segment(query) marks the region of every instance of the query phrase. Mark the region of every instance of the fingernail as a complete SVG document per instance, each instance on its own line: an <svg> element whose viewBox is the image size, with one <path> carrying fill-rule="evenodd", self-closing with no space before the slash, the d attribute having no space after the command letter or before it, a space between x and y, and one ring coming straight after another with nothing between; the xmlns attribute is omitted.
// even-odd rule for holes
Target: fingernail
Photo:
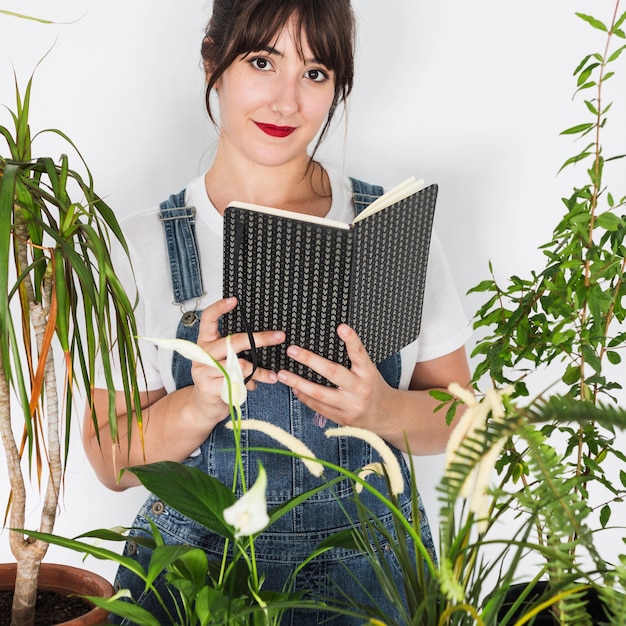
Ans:
<svg viewBox="0 0 626 626"><path fill-rule="evenodd" d="M287 354L290 356L297 356L299 349L297 346L293 345L287 348Z"/></svg>
<svg viewBox="0 0 626 626"><path fill-rule="evenodd" d="M277 378L282 382L284 382L288 379L286 373L282 372L282 371L278 373Z"/></svg>
<svg viewBox="0 0 626 626"><path fill-rule="evenodd" d="M276 373L274 372L270 372L269 377L270 381L272 382L276 382L278 379L278 377Z"/></svg>

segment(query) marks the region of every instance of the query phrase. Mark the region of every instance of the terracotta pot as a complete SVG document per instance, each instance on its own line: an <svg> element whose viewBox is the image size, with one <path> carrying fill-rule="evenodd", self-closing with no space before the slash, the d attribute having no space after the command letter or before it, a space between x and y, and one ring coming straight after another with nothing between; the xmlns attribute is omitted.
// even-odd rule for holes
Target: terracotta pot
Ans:
<svg viewBox="0 0 626 626"><path fill-rule="evenodd" d="M39 589L66 595L85 595L105 597L111 597L115 591L109 581L94 573L75 567L64 565L44 563L41 567L39 578ZM56 626L91 626L109 624L108 617L108 611L94 607L91 611L78 618L64 622ZM13 589L16 575L16 563L0 564L0 590L6 591Z"/></svg>

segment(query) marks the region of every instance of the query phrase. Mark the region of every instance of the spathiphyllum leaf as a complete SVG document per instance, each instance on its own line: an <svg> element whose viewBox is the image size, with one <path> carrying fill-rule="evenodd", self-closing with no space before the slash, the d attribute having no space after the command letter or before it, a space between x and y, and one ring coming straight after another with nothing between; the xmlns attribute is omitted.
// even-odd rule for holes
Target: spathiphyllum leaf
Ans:
<svg viewBox="0 0 626 626"><path fill-rule="evenodd" d="M195 468L172 462L160 462L131 468L128 468L150 492L167 504L205 527L210 528L224 537L232 536L231 530L224 524L222 512L235 501L235 496L232 491L217 479Z"/></svg>

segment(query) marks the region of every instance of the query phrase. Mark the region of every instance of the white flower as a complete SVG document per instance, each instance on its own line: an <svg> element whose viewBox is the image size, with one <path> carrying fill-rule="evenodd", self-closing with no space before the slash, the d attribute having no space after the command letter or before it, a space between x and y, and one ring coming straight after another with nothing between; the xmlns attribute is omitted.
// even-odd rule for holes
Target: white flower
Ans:
<svg viewBox="0 0 626 626"><path fill-rule="evenodd" d="M227 347L227 356L225 369L229 377L224 379L221 394L221 398L225 403L230 405L230 399L232 393L232 406L240 407L246 401L247 395L243 374L237 355L232 347L229 335L226 339ZM167 339L143 337L141 338L166 349L173 350L190 360L219 369L217 362L213 357L196 343L182 339ZM230 381L230 393L229 390L229 379Z"/></svg>
<svg viewBox="0 0 626 626"><path fill-rule="evenodd" d="M238 428L245 430L254 430L268 435L299 456L303 463L312 474L319 477L323 474L324 468L322 464L315 460L315 455L302 441L276 425L261 420L253 419L245 419L238 422ZM233 423L228 421L225 425L226 428L233 429Z"/></svg>
<svg viewBox="0 0 626 626"><path fill-rule="evenodd" d="M267 479L266 473L262 465L259 465L259 469L258 476L253 486L238 500L234 504L223 511L223 516L226 522L235 528L235 539L244 536L250 536L263 530L269 524L269 517L267 511L266 495Z"/></svg>
<svg viewBox="0 0 626 626"><path fill-rule="evenodd" d="M394 495L398 495L404 491L404 481L399 463L395 455L391 449L383 439L371 431L365 429L354 427L345 426L327 430L325 433L327 437L340 436L351 436L361 439L366 442L379 453L383 460L389 478L391 491Z"/></svg>
<svg viewBox="0 0 626 626"><path fill-rule="evenodd" d="M233 406L241 407L247 398L247 391L241 366L237 355L232 346L230 335L226 337L227 349L226 370L228 374L229 382L226 378L222 388L221 397L226 404L231 404L231 397Z"/></svg>

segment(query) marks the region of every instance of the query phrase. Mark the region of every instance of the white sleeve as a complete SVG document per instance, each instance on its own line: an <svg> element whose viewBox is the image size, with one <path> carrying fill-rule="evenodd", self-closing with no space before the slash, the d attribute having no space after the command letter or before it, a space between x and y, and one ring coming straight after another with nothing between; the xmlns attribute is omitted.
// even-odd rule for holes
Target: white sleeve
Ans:
<svg viewBox="0 0 626 626"><path fill-rule="evenodd" d="M426 361L446 355L464 345L471 334L469 323L462 306L451 275L446 259L436 234L433 231L427 274L420 336L417 342L417 355L415 361L420 362Z"/></svg>

